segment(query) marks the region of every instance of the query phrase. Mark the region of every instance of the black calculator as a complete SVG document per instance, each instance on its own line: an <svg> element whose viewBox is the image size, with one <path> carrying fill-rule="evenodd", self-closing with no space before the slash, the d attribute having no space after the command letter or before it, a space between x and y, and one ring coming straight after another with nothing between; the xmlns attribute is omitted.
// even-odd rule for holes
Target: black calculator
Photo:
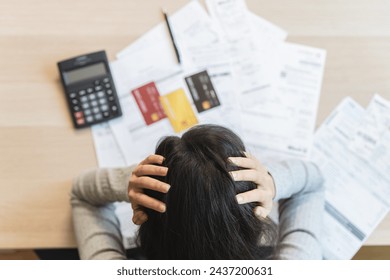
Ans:
<svg viewBox="0 0 390 280"><path fill-rule="evenodd" d="M60 73L62 84L63 84L70 111L75 128L83 128L121 116L122 114L118 98L113 81L105 51L94 52L58 62L58 66Z"/></svg>

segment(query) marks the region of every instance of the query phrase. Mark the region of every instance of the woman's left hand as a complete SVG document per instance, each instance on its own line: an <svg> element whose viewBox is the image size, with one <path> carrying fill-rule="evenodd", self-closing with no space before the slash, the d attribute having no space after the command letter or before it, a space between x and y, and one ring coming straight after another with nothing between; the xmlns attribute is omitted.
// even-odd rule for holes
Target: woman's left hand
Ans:
<svg viewBox="0 0 390 280"><path fill-rule="evenodd" d="M246 192L238 194L236 198L239 204L242 204L252 202L259 202L260 206L256 207L254 211L256 216L264 218L268 216L272 209L273 203L273 199L276 193L274 181L272 177L266 168L254 157L246 153L246 157L229 157L228 159L234 164L239 167L245 168L245 169L229 172L235 181L249 181L253 182L257 185L256 189Z"/></svg>
<svg viewBox="0 0 390 280"><path fill-rule="evenodd" d="M170 185L150 177L151 176L166 176L169 168L156 165L157 164L161 165L165 157L158 155L150 155L135 168L131 175L128 186L128 194L133 210L133 222L139 226L147 220L147 214L143 211L143 207L149 208L159 212L164 213L166 209L166 205L161 201L146 195L143 190L148 189L164 193L168 192Z"/></svg>

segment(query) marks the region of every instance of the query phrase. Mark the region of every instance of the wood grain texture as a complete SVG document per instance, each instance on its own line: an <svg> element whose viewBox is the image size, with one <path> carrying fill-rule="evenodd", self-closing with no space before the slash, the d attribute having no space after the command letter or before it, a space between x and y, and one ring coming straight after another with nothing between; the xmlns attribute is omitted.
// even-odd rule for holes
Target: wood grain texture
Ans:
<svg viewBox="0 0 390 280"><path fill-rule="evenodd" d="M83 170L97 166L90 130L75 131L72 126L59 80L56 62L71 56L98 50L105 49L111 60L115 54L162 20L160 9L161 1L122 0L110 1L94 0L66 1L20 0L16 1L0 1L0 195L0 249L23 248L75 247L75 242L72 230L69 197L72 178ZM286 29L289 33L288 41L324 48L328 50L323 88L320 103L317 124L321 123L334 107L346 96L351 96L365 106L376 91L390 100L390 19L388 15L390 0L346 0L342 1L328 0L274 0L247 0L248 6L255 13ZM388 216L366 243L370 245L390 245L390 217ZM171 13L184 5L188 0L165 1L164 6Z"/></svg>

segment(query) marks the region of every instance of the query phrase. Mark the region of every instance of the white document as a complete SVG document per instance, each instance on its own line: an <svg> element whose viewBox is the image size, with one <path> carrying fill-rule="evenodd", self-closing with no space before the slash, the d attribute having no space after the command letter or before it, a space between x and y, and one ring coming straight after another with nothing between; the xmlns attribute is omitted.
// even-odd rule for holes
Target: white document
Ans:
<svg viewBox="0 0 390 280"><path fill-rule="evenodd" d="M272 151L272 157L279 153L278 158L287 158L291 157L302 158L307 158L310 152L315 124L324 71L326 53L324 50L296 44L286 43L281 50L280 56L283 66L277 82L272 90L265 96L261 95L253 96L246 101L245 96L241 97L243 102L248 102L242 112L242 121L244 133L243 138L248 145L253 147L252 149L256 150L255 154L260 158L264 158L261 151Z"/></svg>
<svg viewBox="0 0 390 280"><path fill-rule="evenodd" d="M96 125L92 126L92 132L96 154L99 167L103 168L108 167L106 168L113 167L121 167L126 166L125 160L121 151L112 132L108 123L103 123Z"/></svg>
<svg viewBox="0 0 390 280"><path fill-rule="evenodd" d="M226 50L227 46L221 38L221 32L218 26L210 17L198 1L191 1L169 17L172 32L180 54L183 68L195 68L193 67L203 68L206 66L223 64L229 62L230 58ZM123 50L117 54L117 58L121 58L129 54L147 49L157 44L164 44L165 51L159 54L169 55L177 65L177 60L166 24L163 21Z"/></svg>
<svg viewBox="0 0 390 280"><path fill-rule="evenodd" d="M185 69L192 69L210 67L222 64L230 64L231 58L228 52L228 46L223 39L222 33L216 21L211 18L207 13L204 8L200 5L198 1L192 1L170 17L175 38L177 42L182 61L182 67Z"/></svg>
<svg viewBox="0 0 390 280"><path fill-rule="evenodd" d="M120 224L120 228L122 236L122 240L125 248L128 249L137 247L136 242L137 233L139 228L139 226L134 224L132 221L133 211L131 207L131 204L126 202L115 202L115 208L116 206L115 212Z"/></svg>
<svg viewBox="0 0 390 280"><path fill-rule="evenodd" d="M251 37L252 33L252 25L251 20L248 15L249 11L244 0L228 0L224 1L214 0L206 0L206 4L209 12L212 17L218 20L219 24L224 32L226 39L231 42L239 41L243 39L245 40Z"/></svg>
<svg viewBox="0 0 390 280"><path fill-rule="evenodd" d="M390 180L390 102L380 96L377 93L372 99L367 109L367 113L359 126L350 146L351 151L352 151L380 171L382 175L386 177Z"/></svg>
<svg viewBox="0 0 390 280"><path fill-rule="evenodd" d="M248 11L247 16L250 20L252 33L250 37L231 44L231 54L234 73L236 77L236 82L240 90L242 100L248 101L259 96L263 96L269 94L269 88L275 84L282 66L282 62L279 56L281 47L282 47L287 36L287 32L277 26L258 16ZM240 103L244 109L247 103Z"/></svg>
<svg viewBox="0 0 390 280"><path fill-rule="evenodd" d="M182 71L175 57L171 55L162 55L160 54L169 52L171 47L161 41L153 45L141 50L135 51L122 56L115 61L110 63L111 70L119 97L120 98L130 95L132 90L152 81L158 81L181 72Z"/></svg>
<svg viewBox="0 0 390 280"><path fill-rule="evenodd" d="M280 44L285 40L287 34L284 30L248 11L244 0L230 0L226 1L208 0L206 3L210 14L218 23L223 32L226 44L229 48L229 53L238 89L240 94L247 99L252 95L264 95L268 88L272 85L280 67L277 58L278 49Z"/></svg>
<svg viewBox="0 0 390 280"><path fill-rule="evenodd" d="M322 239L325 259L350 259L357 251L375 228L388 212L390 204L390 180L382 175L373 167L348 148L356 132L366 113L362 107L350 98L346 98L330 115L316 133L313 151L311 159L318 165L325 179L326 201L325 206L324 227Z"/></svg>
<svg viewBox="0 0 390 280"><path fill-rule="evenodd" d="M253 24L253 40L256 46L255 51L261 62L262 70L260 74L264 76L264 80L268 81L269 85L273 86L276 82L282 67L282 62L279 56L280 52L280 48L284 47L284 42L287 36L287 32L279 27L257 15L250 12ZM258 90L262 93L264 91Z"/></svg>

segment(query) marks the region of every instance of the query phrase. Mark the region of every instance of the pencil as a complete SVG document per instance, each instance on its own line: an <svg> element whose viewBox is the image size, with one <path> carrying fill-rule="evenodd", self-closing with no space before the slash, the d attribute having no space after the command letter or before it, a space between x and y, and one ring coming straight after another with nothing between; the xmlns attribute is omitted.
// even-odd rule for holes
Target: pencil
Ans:
<svg viewBox="0 0 390 280"><path fill-rule="evenodd" d="M163 13L166 24L168 29L172 44L174 48L177 60L180 65L181 61L181 60L177 45L176 44L171 27L169 21L168 16L165 10L163 9L162 8L162 13Z"/></svg>

